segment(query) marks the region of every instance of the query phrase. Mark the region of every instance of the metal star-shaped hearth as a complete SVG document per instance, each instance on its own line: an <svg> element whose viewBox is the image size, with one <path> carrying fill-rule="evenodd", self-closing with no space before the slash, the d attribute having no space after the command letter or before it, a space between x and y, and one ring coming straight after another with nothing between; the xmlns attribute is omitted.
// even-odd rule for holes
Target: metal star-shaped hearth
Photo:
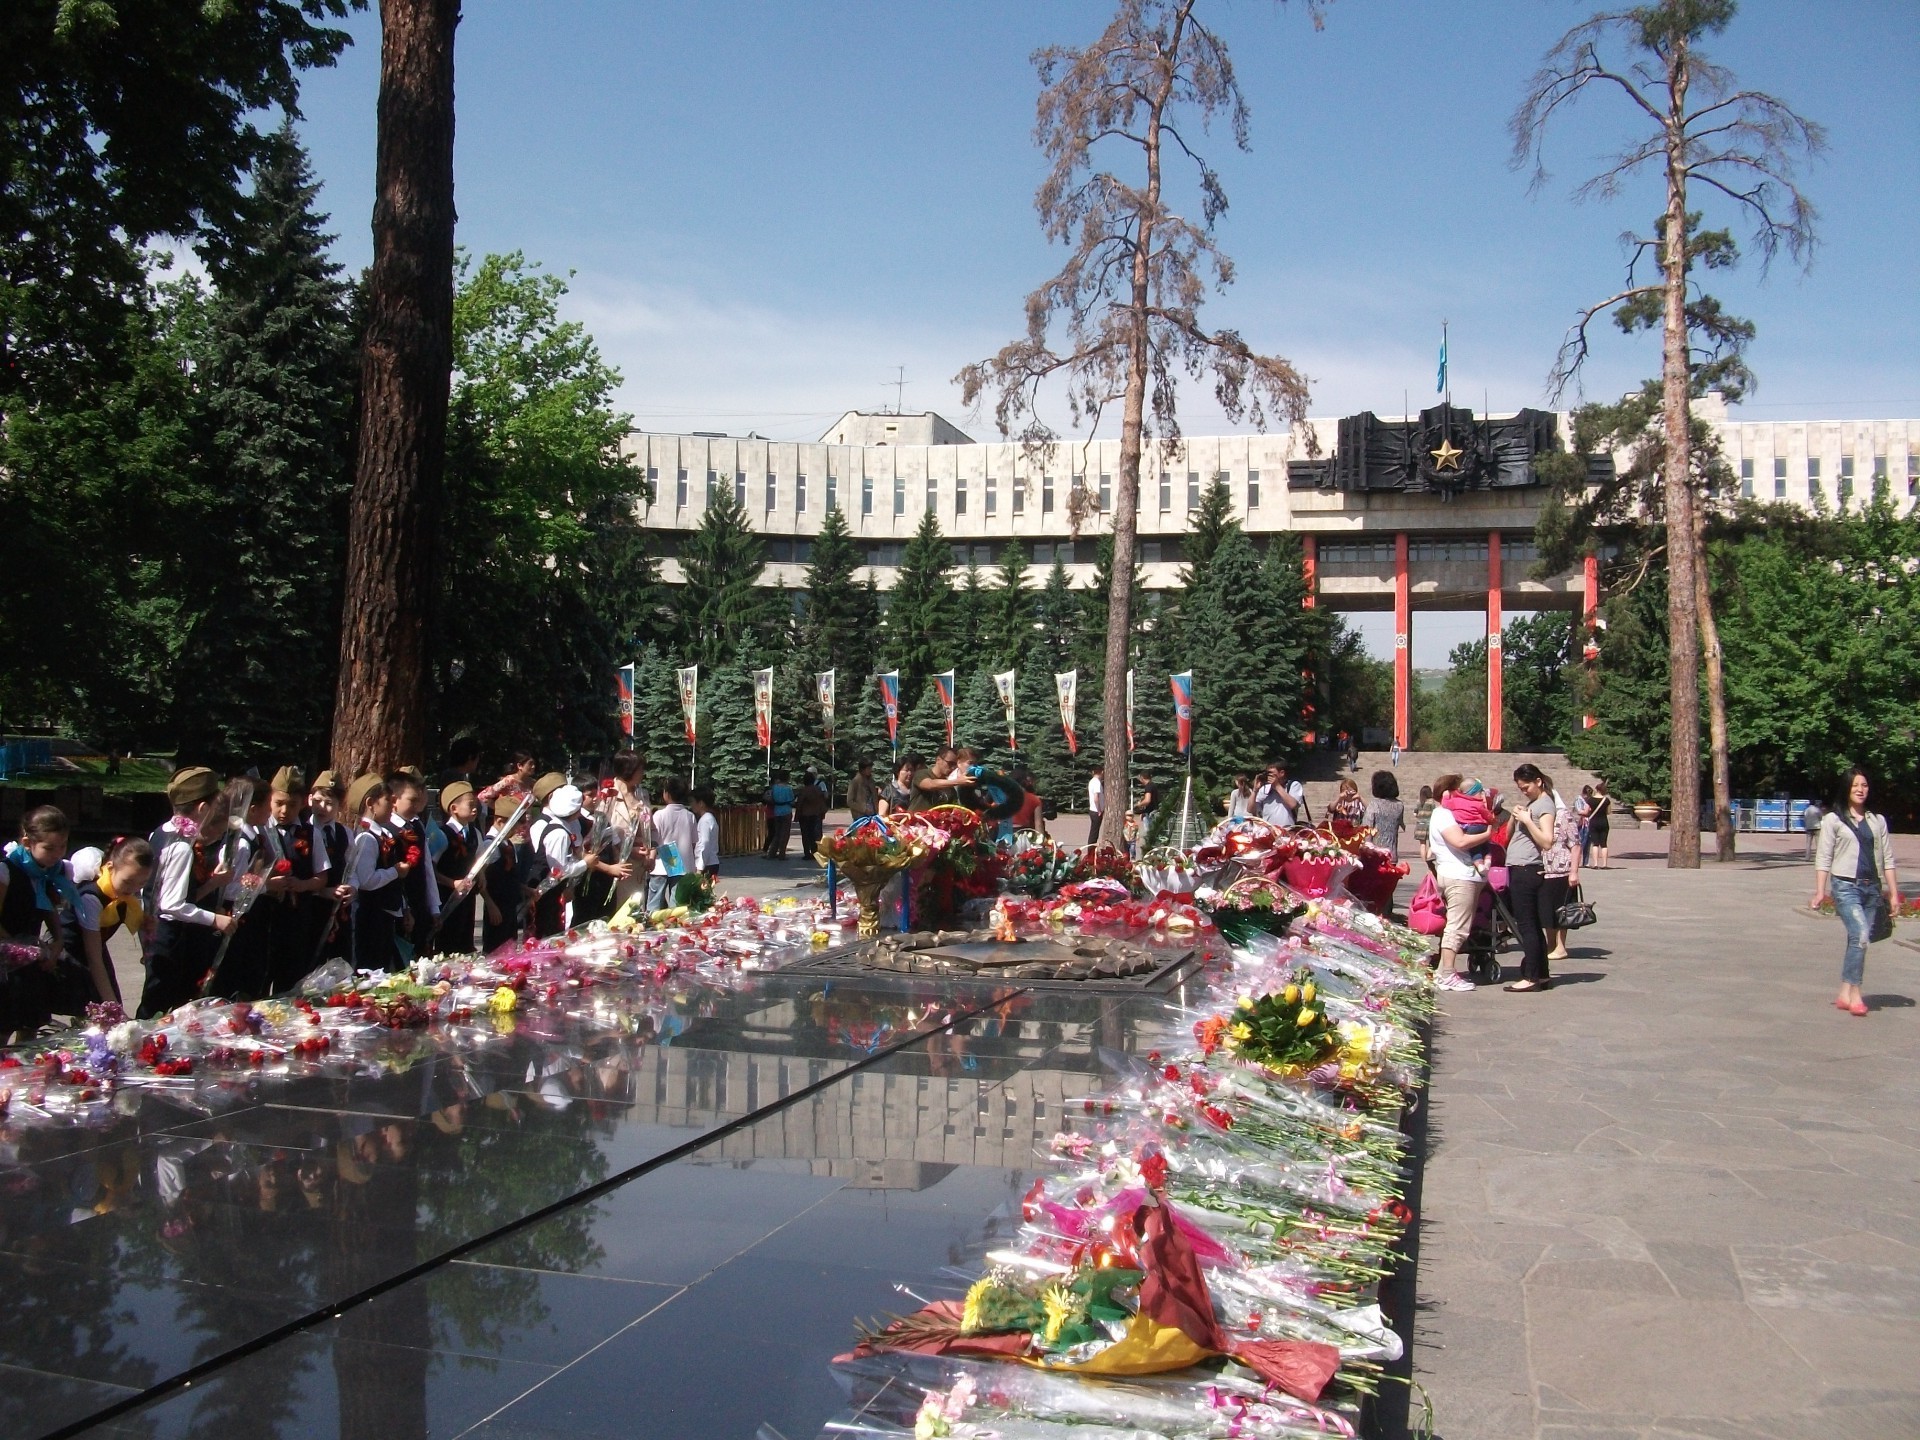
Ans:
<svg viewBox="0 0 1920 1440"><path fill-rule="evenodd" d="M1441 446L1429 452L1434 461L1435 471L1459 471L1461 458L1464 454L1463 450L1452 446L1450 437L1443 437L1443 442Z"/></svg>

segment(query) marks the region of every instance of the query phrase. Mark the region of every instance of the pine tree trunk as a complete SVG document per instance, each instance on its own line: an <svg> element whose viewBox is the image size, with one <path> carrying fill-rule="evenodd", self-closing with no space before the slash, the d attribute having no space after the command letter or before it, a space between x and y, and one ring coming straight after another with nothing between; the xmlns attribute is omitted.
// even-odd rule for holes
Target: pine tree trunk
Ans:
<svg viewBox="0 0 1920 1440"><path fill-rule="evenodd" d="M1669 651L1671 698L1671 794L1669 868L1699 868L1699 636L1694 555L1690 441L1690 361L1685 307L1687 280L1687 160L1684 121L1689 72L1688 52L1683 38L1677 42L1668 63L1667 196L1662 263L1665 278L1663 392L1665 447L1663 470L1669 576Z"/></svg>
<svg viewBox="0 0 1920 1440"><path fill-rule="evenodd" d="M1706 550L1706 521L1705 506L1696 509L1694 532L1694 561L1696 584L1696 605L1707 679L1711 757L1711 776L1718 861L1727 862L1736 858L1737 840L1730 795L1730 759L1724 679L1723 654L1712 601Z"/></svg>
<svg viewBox="0 0 1920 1440"><path fill-rule="evenodd" d="M351 508L332 752L335 768L346 774L425 760L429 733L427 653L435 580L452 350L454 231L454 40L460 0L382 0L382 40L372 264L362 347L357 453Z"/></svg>

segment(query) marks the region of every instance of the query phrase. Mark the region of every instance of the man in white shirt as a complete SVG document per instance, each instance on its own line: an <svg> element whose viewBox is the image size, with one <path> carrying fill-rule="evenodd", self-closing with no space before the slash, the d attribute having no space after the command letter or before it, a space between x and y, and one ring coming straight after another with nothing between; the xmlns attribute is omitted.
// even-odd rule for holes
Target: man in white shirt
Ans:
<svg viewBox="0 0 1920 1440"><path fill-rule="evenodd" d="M1104 789L1102 773L1096 769L1087 782L1089 821L1088 844L1097 842L1103 809Z"/></svg>
<svg viewBox="0 0 1920 1440"><path fill-rule="evenodd" d="M710 790L703 787L693 791L691 807L696 817L696 850L693 868L704 877L717 876L720 857L717 816L713 808L714 796Z"/></svg>
<svg viewBox="0 0 1920 1440"><path fill-rule="evenodd" d="M1275 764L1268 767L1266 780L1254 797L1254 812L1265 822L1283 828L1306 821L1304 790L1298 781L1288 782L1286 766Z"/></svg>
<svg viewBox="0 0 1920 1440"><path fill-rule="evenodd" d="M660 786L667 803L654 812L655 858L648 884L647 908L650 913L670 905L676 881L692 871L698 851L697 821L686 805L688 787L676 777L668 777Z"/></svg>

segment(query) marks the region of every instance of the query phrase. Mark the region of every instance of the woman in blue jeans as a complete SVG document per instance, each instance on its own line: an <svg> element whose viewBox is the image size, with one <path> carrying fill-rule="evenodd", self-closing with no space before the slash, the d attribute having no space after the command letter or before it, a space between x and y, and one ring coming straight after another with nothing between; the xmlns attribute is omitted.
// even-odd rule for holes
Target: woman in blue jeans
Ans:
<svg viewBox="0 0 1920 1440"><path fill-rule="evenodd" d="M1885 818L1866 809L1870 783L1864 773L1855 769L1849 776L1844 802L1821 819L1816 855L1815 909L1831 895L1837 912L1847 928L1847 941L1836 1007L1861 1017L1869 1013L1861 992L1867 947L1880 906L1887 905L1890 916L1898 913L1900 901L1894 860Z"/></svg>

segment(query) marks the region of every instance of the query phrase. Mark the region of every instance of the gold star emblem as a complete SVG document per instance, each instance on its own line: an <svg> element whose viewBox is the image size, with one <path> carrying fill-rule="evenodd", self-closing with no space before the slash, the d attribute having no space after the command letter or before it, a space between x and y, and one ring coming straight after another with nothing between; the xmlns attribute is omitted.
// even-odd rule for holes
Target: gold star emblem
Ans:
<svg viewBox="0 0 1920 1440"><path fill-rule="evenodd" d="M1450 437L1444 437L1442 445L1429 452L1435 463L1435 471L1459 470L1463 451L1452 446Z"/></svg>

